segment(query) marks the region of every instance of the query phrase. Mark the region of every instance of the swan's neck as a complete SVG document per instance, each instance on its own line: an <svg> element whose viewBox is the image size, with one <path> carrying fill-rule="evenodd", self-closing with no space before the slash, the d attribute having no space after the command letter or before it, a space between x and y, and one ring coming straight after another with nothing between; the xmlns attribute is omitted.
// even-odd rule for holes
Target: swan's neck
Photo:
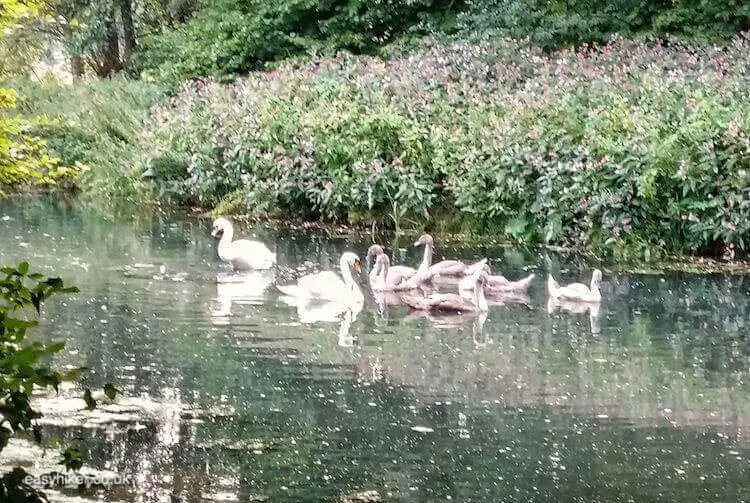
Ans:
<svg viewBox="0 0 750 503"><path fill-rule="evenodd" d="M364 296L361 291L361 290L352 277L349 265L343 256L340 261L340 268L342 275L345 284L348 288L353 294L356 300L363 300Z"/></svg>
<svg viewBox="0 0 750 503"><path fill-rule="evenodd" d="M552 297L556 297L559 295L559 291L560 289L559 285L556 281L552 276L551 274L548 274L548 282L547 280L549 293Z"/></svg>
<svg viewBox="0 0 750 503"><path fill-rule="evenodd" d="M432 243L426 243L424 246L424 250L423 259L419 269L420 269L420 272L425 272L429 269L432 264L433 247Z"/></svg>
<svg viewBox="0 0 750 503"><path fill-rule="evenodd" d="M380 269L380 265L376 262L377 263L374 263L369 273L369 279L371 284L374 284L379 278Z"/></svg>
<svg viewBox="0 0 750 503"><path fill-rule="evenodd" d="M482 312L487 312L489 307L485 295L485 281L478 280L475 288L475 292L477 301L477 305Z"/></svg>
<svg viewBox="0 0 750 503"><path fill-rule="evenodd" d="M599 287L599 282L592 278L590 286L591 293L593 299L601 299L601 293Z"/></svg>
<svg viewBox="0 0 750 503"><path fill-rule="evenodd" d="M218 247L218 253L221 259L225 259L228 255L228 248L232 241L233 237L233 227L230 225L225 228L220 239Z"/></svg>
<svg viewBox="0 0 750 503"><path fill-rule="evenodd" d="M386 258L381 260L380 269L380 273L382 280L384 284L386 283L389 267L389 260Z"/></svg>
<svg viewBox="0 0 750 503"><path fill-rule="evenodd" d="M389 266L387 258L381 258L384 256L379 256L374 266L369 275L370 283L374 288L384 286L386 282L388 271Z"/></svg>

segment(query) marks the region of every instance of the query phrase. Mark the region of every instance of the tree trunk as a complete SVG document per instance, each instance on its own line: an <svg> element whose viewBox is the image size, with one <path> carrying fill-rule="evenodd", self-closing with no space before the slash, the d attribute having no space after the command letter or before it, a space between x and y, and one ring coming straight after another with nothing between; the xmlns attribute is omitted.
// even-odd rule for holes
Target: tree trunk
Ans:
<svg viewBox="0 0 750 503"><path fill-rule="evenodd" d="M121 70L122 64L120 57L118 29L115 20L115 16L114 5L110 5L104 21L104 37L101 57L102 59L99 63L97 72L100 77L106 77Z"/></svg>
<svg viewBox="0 0 750 503"><path fill-rule="evenodd" d="M72 75L75 80L83 76L85 71L83 59L80 55L72 55L70 59L70 70Z"/></svg>
<svg viewBox="0 0 750 503"><path fill-rule="evenodd" d="M135 49L136 44L134 24L133 21L131 0L120 0L120 11L123 28L124 43L123 52L123 65L127 66Z"/></svg>

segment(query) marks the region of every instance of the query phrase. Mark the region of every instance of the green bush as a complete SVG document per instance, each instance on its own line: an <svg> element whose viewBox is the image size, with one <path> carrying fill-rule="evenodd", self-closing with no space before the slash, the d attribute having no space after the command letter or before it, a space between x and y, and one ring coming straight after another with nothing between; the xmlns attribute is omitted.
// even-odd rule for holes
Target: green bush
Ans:
<svg viewBox="0 0 750 503"><path fill-rule="evenodd" d="M467 0L465 10L459 14L457 22L459 37L471 40L486 40L497 37L527 38L533 43L548 49L591 43L604 43L614 34L629 36L672 36L699 42L729 40L741 31L750 29L750 3L740 0L703 1L699 0L650 1L644 0L544 0Z"/></svg>
<svg viewBox="0 0 750 503"><path fill-rule="evenodd" d="M414 41L428 35L452 36L458 39L476 42L508 37L529 40L547 50L590 43L603 44L614 34L636 37L672 36L697 42L727 41L750 28L750 3L739 0L659 0L655 2L643 0L394 0L384 1L344 0L284 0L269 3L256 0L222 0L191 4L192 16L184 23L154 31L140 40L137 64L145 76L175 87L187 78L211 76L226 81L248 71L264 68L268 63L294 57L335 54L339 49L361 54L376 54L393 49L414 47Z"/></svg>
<svg viewBox="0 0 750 503"><path fill-rule="evenodd" d="M0 88L0 196L3 196L3 189L10 189L16 191L20 189L59 186L65 187L74 181L79 173L76 167L61 165L58 159L49 155L46 142L33 133L34 126L39 124L41 118L33 116L30 120L22 117L16 112L17 94L13 89Z"/></svg>
<svg viewBox="0 0 750 503"><path fill-rule="evenodd" d="M157 86L148 83L121 79L108 79L78 83L72 86L49 82L20 81L13 84L23 95L18 107L20 112L29 117L43 117L33 132L46 141L49 148L65 166L82 166L83 172L78 182L84 196L104 202L141 201L144 195L140 174L132 170L141 152L139 132L148 116L149 107L163 94Z"/></svg>
<svg viewBox="0 0 750 503"><path fill-rule="evenodd" d="M436 45L406 58L384 62L369 58L341 57L302 67L293 63L225 85L210 80L188 83L168 104L156 107L143 138L154 186L164 198L206 206L219 205L239 211L339 220L421 224L425 216L437 211L458 223L473 222L474 229L517 241L585 247L628 259L656 253L706 253L731 247L746 251L750 245L750 207L748 173L750 169L750 99L745 65L748 40L739 38L725 48L634 43L618 38L601 48L549 53L513 41L476 45Z"/></svg>
<svg viewBox="0 0 750 503"><path fill-rule="evenodd" d="M277 2L265 2L257 0L222 0L218 2L204 2L196 11L188 22L143 39L138 61L146 76L177 86L183 79L202 76L229 77L263 67L265 63L300 55L331 54L343 49L359 53L374 53L382 46L404 33L425 32L433 20L445 23L463 3L444 0L392 0L375 2L362 0L330 0L323 2L312 0L284 0Z"/></svg>

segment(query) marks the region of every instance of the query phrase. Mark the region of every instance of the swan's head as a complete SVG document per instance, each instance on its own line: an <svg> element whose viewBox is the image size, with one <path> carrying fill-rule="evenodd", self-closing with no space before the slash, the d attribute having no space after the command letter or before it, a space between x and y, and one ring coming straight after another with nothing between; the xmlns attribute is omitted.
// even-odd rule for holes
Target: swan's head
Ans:
<svg viewBox="0 0 750 503"><path fill-rule="evenodd" d="M431 245L435 242L434 241L431 235L427 234L422 234L418 240L414 243L414 246L427 245Z"/></svg>
<svg viewBox="0 0 750 503"><path fill-rule="evenodd" d="M360 272L361 270L361 265L359 257L355 254L351 252L345 252L342 256L342 260L350 266L353 267L355 271Z"/></svg>
<svg viewBox="0 0 750 503"><path fill-rule="evenodd" d="M368 263L372 256L377 257L385 253L383 249L381 245L376 244L372 244L368 249L366 257L367 257Z"/></svg>
<svg viewBox="0 0 750 503"><path fill-rule="evenodd" d="M232 228L232 224L227 218L223 217L218 217L220 218L215 219L213 223L212 228L211 235L215 237L219 237L224 234L227 230Z"/></svg>
<svg viewBox="0 0 750 503"><path fill-rule="evenodd" d="M601 284L602 280L602 273L599 269L595 269L593 272L591 281L592 285L597 287Z"/></svg>

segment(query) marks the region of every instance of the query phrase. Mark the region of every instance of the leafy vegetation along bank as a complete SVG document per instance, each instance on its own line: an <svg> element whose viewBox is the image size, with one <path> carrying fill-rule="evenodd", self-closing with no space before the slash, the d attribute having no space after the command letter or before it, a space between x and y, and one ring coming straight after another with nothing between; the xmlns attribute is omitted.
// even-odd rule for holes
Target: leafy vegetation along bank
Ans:
<svg viewBox="0 0 750 503"><path fill-rule="evenodd" d="M599 49L585 48L546 53L532 46L509 40L496 43L437 45L388 62L368 57L341 56L305 65L290 63L225 85L209 79L186 83L170 101L154 107L142 136L144 166L160 199L220 208L224 212L242 212L345 221L388 221L397 226L421 225L431 216L504 239L588 248L619 258L652 256L656 253L717 254L747 250L749 239L750 101L747 68L748 39L740 36L728 47L646 44L617 38Z"/></svg>
<svg viewBox="0 0 750 503"><path fill-rule="evenodd" d="M234 212L365 223L380 221L399 228L431 225L491 234L502 240L560 245L592 250L620 259L667 254L731 255L747 251L748 83L746 34L731 37L750 23L750 7L734 0L715 2L539 2L535 0L443 2L282 2L271 4L236 0L158 4L90 0L80 3L3 0L0 78L7 82L0 92L0 187L76 185L85 198L100 201L175 202ZM22 77L48 40L61 42L68 51L72 73L109 77L68 86ZM642 34L676 36L693 42L635 41ZM584 43L605 41L616 30L631 35L592 48ZM387 60L342 52L343 48L362 54L402 54ZM258 68L266 69L238 79L239 74ZM695 40L724 41L718 47ZM293 57L271 68L267 63ZM573 43L578 49L554 49Z"/></svg>

